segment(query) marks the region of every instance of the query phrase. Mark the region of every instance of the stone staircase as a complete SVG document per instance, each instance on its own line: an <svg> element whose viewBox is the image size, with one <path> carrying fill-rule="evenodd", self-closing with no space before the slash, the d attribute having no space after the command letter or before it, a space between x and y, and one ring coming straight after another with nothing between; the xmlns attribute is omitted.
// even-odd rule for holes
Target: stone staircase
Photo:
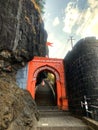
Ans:
<svg viewBox="0 0 98 130"><path fill-rule="evenodd" d="M51 117L56 117L63 116L70 115L69 111L64 111L57 108L57 106L50 106L52 107L48 106L47 107L41 106L43 107L38 108L40 115L41 119L43 117L48 117L46 118Z"/></svg>
<svg viewBox="0 0 98 130"><path fill-rule="evenodd" d="M40 118L38 123L37 126L37 130L93 130L87 126L82 120L75 117L70 114L70 112L66 111L59 110L57 107L48 107L48 106L46 107L42 106L44 107L39 107L38 109L40 114Z"/></svg>

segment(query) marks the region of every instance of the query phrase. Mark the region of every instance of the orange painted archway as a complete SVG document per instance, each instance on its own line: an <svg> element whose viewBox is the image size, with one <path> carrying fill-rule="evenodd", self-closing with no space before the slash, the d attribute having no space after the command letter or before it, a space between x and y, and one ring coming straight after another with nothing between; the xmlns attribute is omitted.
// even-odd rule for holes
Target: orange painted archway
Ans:
<svg viewBox="0 0 98 130"><path fill-rule="evenodd" d="M50 58L42 57L34 57L34 59L29 62L28 65L28 76L27 89L31 94L34 99L35 99L35 87L38 74L42 71L47 70L51 72L55 75L56 79L57 89L57 104L58 108L65 110L68 110L68 102L66 90L66 85L65 78L64 69L63 60L61 59Z"/></svg>

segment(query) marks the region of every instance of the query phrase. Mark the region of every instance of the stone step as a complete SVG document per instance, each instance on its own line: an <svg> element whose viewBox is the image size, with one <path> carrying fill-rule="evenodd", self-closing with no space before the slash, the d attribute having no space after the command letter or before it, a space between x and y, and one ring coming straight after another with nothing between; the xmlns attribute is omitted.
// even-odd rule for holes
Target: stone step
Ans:
<svg viewBox="0 0 98 130"><path fill-rule="evenodd" d="M40 107L38 108L40 115L40 117L47 117L54 116L52 117L59 116L63 116L70 115L70 112L68 111L61 110L56 107Z"/></svg>
<svg viewBox="0 0 98 130"><path fill-rule="evenodd" d="M37 126L37 130L93 130L89 128L82 120L72 116L59 116L57 117L44 117L40 118L40 119Z"/></svg>
<svg viewBox="0 0 98 130"><path fill-rule="evenodd" d="M37 130L93 130L88 126L82 121L82 120L75 117L71 115L69 111L66 111L60 110L55 106L56 107L52 106L51 107L49 106L40 106L42 107L38 107L39 113L40 113L40 117L39 121L37 125Z"/></svg>
<svg viewBox="0 0 98 130"><path fill-rule="evenodd" d="M40 117L48 117L53 116L51 117L58 116L63 116L70 115L70 112L68 111L46 111L42 110L44 111L39 111Z"/></svg>
<svg viewBox="0 0 98 130"><path fill-rule="evenodd" d="M37 127L37 130L92 130L88 127L83 127L85 126L78 127L76 126L72 127L67 126L65 127Z"/></svg>

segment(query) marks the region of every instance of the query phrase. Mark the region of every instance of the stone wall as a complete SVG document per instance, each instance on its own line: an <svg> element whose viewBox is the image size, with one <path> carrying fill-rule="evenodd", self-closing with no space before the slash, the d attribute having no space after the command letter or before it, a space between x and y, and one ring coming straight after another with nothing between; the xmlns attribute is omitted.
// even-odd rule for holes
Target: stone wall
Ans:
<svg viewBox="0 0 98 130"><path fill-rule="evenodd" d="M84 105L82 106L81 102L83 102L84 103L86 99L87 101L88 105L88 110L93 112L91 116L90 112L88 115L91 117L93 114L93 118L94 116L98 116L98 109L97 111L98 105L98 40L94 37L89 37L82 39L78 41L72 50L66 56L64 60L65 62L66 78L68 93L69 102L69 106L70 110L76 114L81 115L81 114L86 115L86 109ZM96 108L95 108L91 106L96 106ZM85 96L86 98L85 100ZM95 114L97 115L94 115Z"/></svg>

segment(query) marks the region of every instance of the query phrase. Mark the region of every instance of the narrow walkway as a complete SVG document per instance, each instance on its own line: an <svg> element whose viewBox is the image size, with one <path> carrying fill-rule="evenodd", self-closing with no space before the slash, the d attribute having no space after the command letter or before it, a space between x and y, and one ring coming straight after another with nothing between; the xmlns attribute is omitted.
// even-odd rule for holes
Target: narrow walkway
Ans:
<svg viewBox="0 0 98 130"><path fill-rule="evenodd" d="M45 115L41 116L41 117L37 125L37 130L90 130L86 124L80 119L74 117L69 114L64 114L64 112L61 113L60 111L61 114L58 114L59 112L58 110L57 114L57 116L55 115L51 115L50 113L50 116L44 116ZM51 111L51 113L55 113L56 112ZM49 115L49 111L48 110L48 115ZM45 114L46 113L47 115L47 112L43 113Z"/></svg>
<svg viewBox="0 0 98 130"><path fill-rule="evenodd" d="M61 116L63 117L59 116L61 117L47 117L43 118L45 117L40 118L39 123L38 121L38 126L72 126L70 127L76 126L80 127L81 125L82 127L86 126L84 122L83 124L83 121L77 118L70 116Z"/></svg>

